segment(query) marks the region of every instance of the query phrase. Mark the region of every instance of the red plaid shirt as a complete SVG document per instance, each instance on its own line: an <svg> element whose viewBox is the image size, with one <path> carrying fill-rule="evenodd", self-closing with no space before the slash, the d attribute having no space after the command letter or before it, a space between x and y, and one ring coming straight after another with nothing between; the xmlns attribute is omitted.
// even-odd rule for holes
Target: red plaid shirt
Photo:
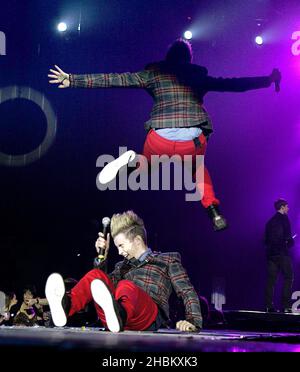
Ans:
<svg viewBox="0 0 300 372"><path fill-rule="evenodd" d="M209 135L213 131L211 120L202 105L204 95L209 91L231 91L238 92L270 86L271 82L269 76L245 78L216 78L208 76L207 68L191 64L182 65L176 68L167 66L165 62L149 64L145 69L139 72L131 73L107 73L76 75L70 74L70 87L75 88L141 88L146 90L152 97L154 101L150 119L145 124L146 129L153 128L171 128L199 126L203 131L205 135Z"/></svg>

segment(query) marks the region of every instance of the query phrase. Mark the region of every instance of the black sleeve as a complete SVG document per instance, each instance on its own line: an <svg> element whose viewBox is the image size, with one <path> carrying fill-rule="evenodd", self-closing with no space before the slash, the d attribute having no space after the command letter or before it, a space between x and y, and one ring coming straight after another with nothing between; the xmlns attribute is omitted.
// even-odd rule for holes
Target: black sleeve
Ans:
<svg viewBox="0 0 300 372"><path fill-rule="evenodd" d="M269 87L271 83L269 76L253 77L231 78L218 78L207 76L204 80L204 87L206 91L215 91L226 92L224 91L233 92L242 92L257 89Z"/></svg>

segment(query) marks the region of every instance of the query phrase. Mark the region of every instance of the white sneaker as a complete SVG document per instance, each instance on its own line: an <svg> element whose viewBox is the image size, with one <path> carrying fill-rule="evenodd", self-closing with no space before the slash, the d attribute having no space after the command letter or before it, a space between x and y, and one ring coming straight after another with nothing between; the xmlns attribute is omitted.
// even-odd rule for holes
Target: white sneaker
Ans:
<svg viewBox="0 0 300 372"><path fill-rule="evenodd" d="M104 167L100 173L98 178L100 183L103 184L109 183L111 181L115 178L118 172L123 166L128 164L130 162L135 158L136 154L133 150L129 150L116 159L109 163Z"/></svg>
<svg viewBox="0 0 300 372"><path fill-rule="evenodd" d="M61 275L57 273L52 273L48 278L46 283L45 292L46 297L48 301L53 322L55 326L59 326L61 327L66 325L67 321L67 315L64 309L62 301L64 297L65 293L65 285L63 279Z"/></svg>
<svg viewBox="0 0 300 372"><path fill-rule="evenodd" d="M117 303L107 285L101 280L96 279L91 282L91 292L94 300L102 309L104 313L108 329L112 332L116 333L122 331L122 321L119 316L119 312Z"/></svg>

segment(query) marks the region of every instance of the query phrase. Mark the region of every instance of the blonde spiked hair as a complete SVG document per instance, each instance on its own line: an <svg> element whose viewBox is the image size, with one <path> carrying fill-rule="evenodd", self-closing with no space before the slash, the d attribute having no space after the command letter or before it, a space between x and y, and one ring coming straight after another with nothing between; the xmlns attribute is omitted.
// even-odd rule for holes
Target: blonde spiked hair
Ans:
<svg viewBox="0 0 300 372"><path fill-rule="evenodd" d="M145 244L147 245L147 235L143 220L135 213L131 210L130 210L120 214L114 214L111 219L110 229L113 240L118 234L123 233L131 242L136 236L140 236Z"/></svg>

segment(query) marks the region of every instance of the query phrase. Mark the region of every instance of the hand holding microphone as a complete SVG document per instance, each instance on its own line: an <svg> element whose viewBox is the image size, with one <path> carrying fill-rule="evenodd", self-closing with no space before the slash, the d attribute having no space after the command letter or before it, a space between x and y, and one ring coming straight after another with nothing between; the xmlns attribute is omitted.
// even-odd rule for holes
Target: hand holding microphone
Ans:
<svg viewBox="0 0 300 372"><path fill-rule="evenodd" d="M281 78L281 74L279 70L280 69L274 68L270 76L271 82L274 82L275 84L275 91L278 92L280 91L280 84Z"/></svg>
<svg viewBox="0 0 300 372"><path fill-rule="evenodd" d="M95 244L96 249L98 254L98 260L103 262L106 258L108 253L109 248L110 234L108 234L108 230L110 222L110 218L106 217L102 218L103 232L98 234L99 236Z"/></svg>

